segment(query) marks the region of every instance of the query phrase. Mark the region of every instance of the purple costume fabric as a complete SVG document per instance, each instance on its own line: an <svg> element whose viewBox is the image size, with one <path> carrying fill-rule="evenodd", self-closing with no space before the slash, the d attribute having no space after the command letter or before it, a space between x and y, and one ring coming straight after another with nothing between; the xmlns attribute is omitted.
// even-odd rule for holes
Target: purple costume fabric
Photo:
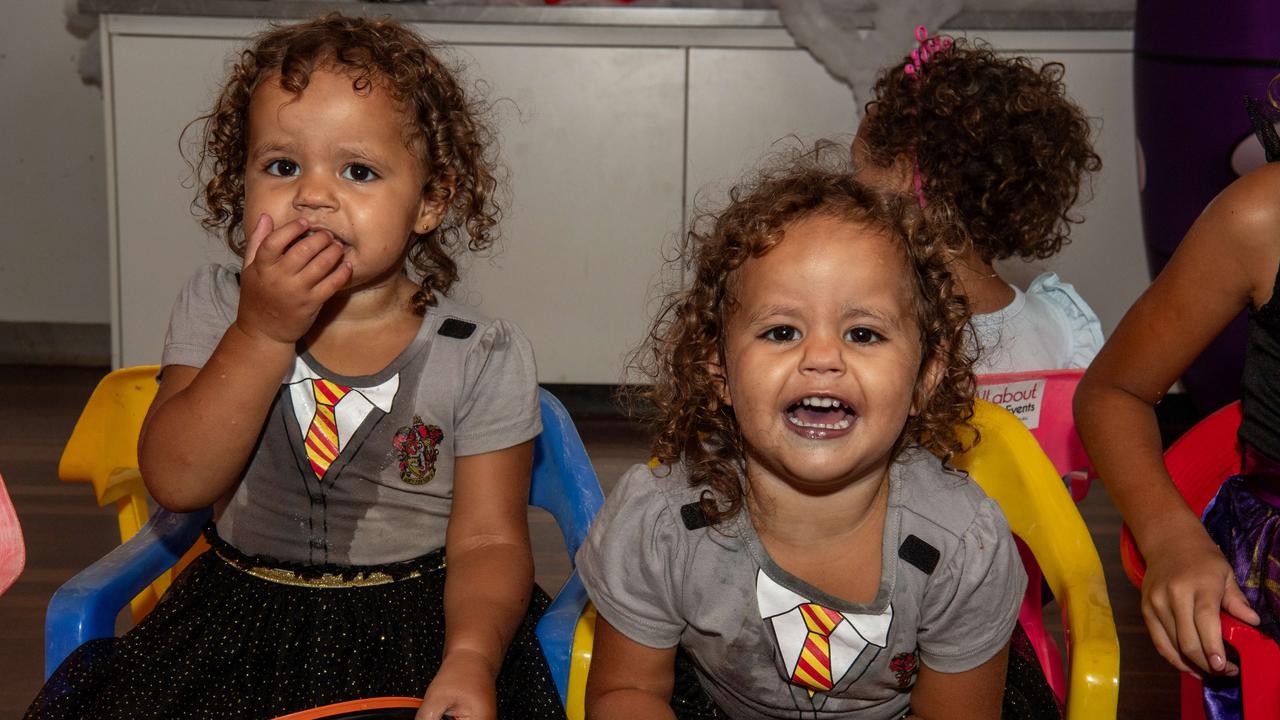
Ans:
<svg viewBox="0 0 1280 720"><path fill-rule="evenodd" d="M1259 630L1280 642L1280 549L1280 463L1267 457L1251 446L1245 444L1242 473L1228 479L1205 511L1204 522L1210 535L1221 548L1235 571L1237 581L1249 603L1262 619ZM1205 678L1205 709L1208 720L1223 720L1242 717L1239 678Z"/></svg>

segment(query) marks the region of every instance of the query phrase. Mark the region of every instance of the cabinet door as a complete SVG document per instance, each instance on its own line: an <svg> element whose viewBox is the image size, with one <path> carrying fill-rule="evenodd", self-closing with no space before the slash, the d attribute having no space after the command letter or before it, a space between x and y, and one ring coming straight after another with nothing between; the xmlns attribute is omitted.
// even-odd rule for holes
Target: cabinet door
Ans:
<svg viewBox="0 0 1280 720"><path fill-rule="evenodd" d="M724 192L746 172L759 165L771 153L808 146L823 136L849 145L860 114L848 87L833 78L807 51L799 49L747 49L697 48L690 50L687 188L689 207L717 208L724 202Z"/></svg>
<svg viewBox="0 0 1280 720"><path fill-rule="evenodd" d="M473 74L490 85L504 162L510 171L512 201L502 221L502 250L491 259L477 258L464 268L459 298L479 305L486 314L515 320L533 340L541 382L619 383L626 355L644 338L650 314L645 298L662 265L661 247L679 230L682 184L684 101L684 53L680 49L475 45L459 47Z"/></svg>
<svg viewBox="0 0 1280 720"><path fill-rule="evenodd" d="M185 127L211 105L228 57L240 45L240 40L122 35L111 37L111 118L114 164L113 184L116 216L116 285L118 309L115 319L120 363L124 366L159 362L171 306L186 277L200 264L214 261L227 262L234 258L219 238L208 236L190 211L195 192L191 171L179 151L179 139ZM199 145L199 125L192 125L183 140L186 153Z"/></svg>

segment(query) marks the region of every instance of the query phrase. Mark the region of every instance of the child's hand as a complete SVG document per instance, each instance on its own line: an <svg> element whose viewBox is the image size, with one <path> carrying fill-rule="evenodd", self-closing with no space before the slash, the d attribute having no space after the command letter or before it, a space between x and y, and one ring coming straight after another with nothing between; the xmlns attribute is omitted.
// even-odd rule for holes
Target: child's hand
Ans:
<svg viewBox="0 0 1280 720"><path fill-rule="evenodd" d="M302 217L276 229L271 218L264 213L248 237L241 280L241 296L236 323L240 330L252 336L262 337L291 346L310 329L323 305L351 278L351 264L343 262L344 248L328 231L320 231L303 238L310 224Z"/></svg>
<svg viewBox="0 0 1280 720"><path fill-rule="evenodd" d="M489 661L478 653L465 650L458 650L446 656L439 671L427 689L424 700L416 716L416 720L441 720L447 717L457 720L493 720L496 716L496 692L494 671Z"/></svg>
<svg viewBox="0 0 1280 720"><path fill-rule="evenodd" d="M1226 659L1221 633L1220 609L1254 626L1261 620L1249 605L1237 584L1234 571L1205 532L1182 532L1176 539L1159 545L1160 552L1149 557L1142 589L1142 612L1154 644L1161 656L1177 668L1198 676L1200 671L1212 674L1235 676L1239 671L1238 667Z"/></svg>

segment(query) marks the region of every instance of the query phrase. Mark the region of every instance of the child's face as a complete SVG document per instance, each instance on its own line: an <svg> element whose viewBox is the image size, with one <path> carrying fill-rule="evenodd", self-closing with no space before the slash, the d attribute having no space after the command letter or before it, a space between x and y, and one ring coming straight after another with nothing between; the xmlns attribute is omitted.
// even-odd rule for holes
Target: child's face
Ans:
<svg viewBox="0 0 1280 720"><path fill-rule="evenodd" d="M284 90L274 78L255 89L249 108L248 154L245 173L245 226L253 227L262 213L269 214L277 227L303 216L314 229L327 229L345 246L346 258L354 270L348 289L379 285L400 275L410 234L434 228L439 219L438 209L423 196L427 170L406 143L408 118L398 103L377 83L359 95L353 88L351 75L319 68L311 74L309 84L299 96Z"/></svg>
<svg viewBox="0 0 1280 720"><path fill-rule="evenodd" d="M783 240L765 255L748 260L740 271L734 294L737 303L726 326L723 400L732 406L747 447L748 475L754 481L765 472L796 488L813 493L832 492L862 479L884 477L892 450L911 412L922 352L918 324L910 298L906 259L890 238L865 226L823 215L801 219L786 228Z"/></svg>

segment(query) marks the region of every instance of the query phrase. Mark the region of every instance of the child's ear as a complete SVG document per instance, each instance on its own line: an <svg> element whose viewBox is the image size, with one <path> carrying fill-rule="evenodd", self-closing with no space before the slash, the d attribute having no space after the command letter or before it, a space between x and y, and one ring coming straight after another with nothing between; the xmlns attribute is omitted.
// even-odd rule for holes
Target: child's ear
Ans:
<svg viewBox="0 0 1280 720"><path fill-rule="evenodd" d="M910 411L911 416L917 416L927 406L944 375L946 370L945 353L939 352L927 360L922 367L914 391Z"/></svg>
<svg viewBox="0 0 1280 720"><path fill-rule="evenodd" d="M452 180L447 178L436 178L423 192L414 225L414 232L418 234L424 234L438 227L447 213L454 195L454 184Z"/></svg>

